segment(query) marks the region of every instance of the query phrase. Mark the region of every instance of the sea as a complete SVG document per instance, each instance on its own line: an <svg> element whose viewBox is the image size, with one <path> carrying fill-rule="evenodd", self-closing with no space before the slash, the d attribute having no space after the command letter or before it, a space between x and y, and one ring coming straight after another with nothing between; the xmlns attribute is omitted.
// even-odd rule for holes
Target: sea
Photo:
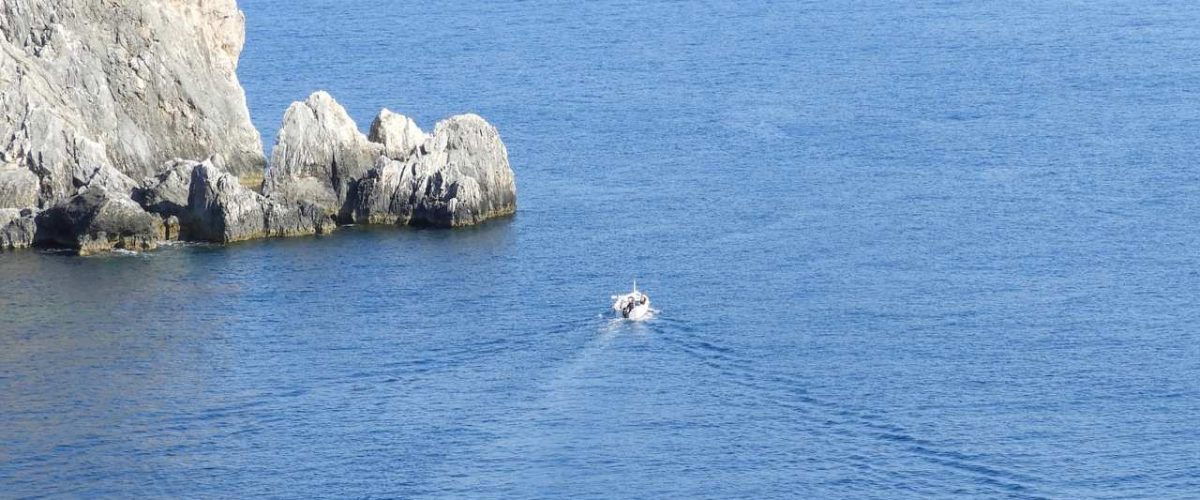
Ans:
<svg viewBox="0 0 1200 500"><path fill-rule="evenodd" d="M425 130L452 114L476 112L498 127L517 179L519 207L515 216L460 230L348 227L332 235L77 258L45 250L0 254L0 497L682 499L1200 498L1200 4L1190 1L963 0L601 1L526 0L417 2L243 0L248 34L238 73L268 152L286 107L318 90L329 90L365 130L381 107L413 117ZM652 320L634 323L614 318L610 296L630 290L635 279L657 310Z"/></svg>

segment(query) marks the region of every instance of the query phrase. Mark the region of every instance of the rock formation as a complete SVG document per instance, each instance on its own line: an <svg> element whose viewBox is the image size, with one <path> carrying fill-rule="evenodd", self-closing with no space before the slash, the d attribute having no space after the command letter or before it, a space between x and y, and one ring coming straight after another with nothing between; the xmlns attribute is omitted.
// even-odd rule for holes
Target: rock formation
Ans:
<svg viewBox="0 0 1200 500"><path fill-rule="evenodd" d="M122 193L111 192L100 184L83 189L72 197L37 215L35 243L69 248L81 255L88 255L116 249L140 251L155 249L163 233L162 220L147 212Z"/></svg>
<svg viewBox="0 0 1200 500"><path fill-rule="evenodd" d="M146 210L163 218L167 234L184 239L226 243L265 237L286 237L329 233L336 227L334 220L319 207L307 201L284 201L269 199L241 185L236 177L225 171L221 157L214 157L202 162L175 160L163 164L158 175L147 178L136 191L134 197Z"/></svg>
<svg viewBox="0 0 1200 500"><path fill-rule="evenodd" d="M141 185L134 191L133 198L148 211L158 214L165 218L173 217L182 218L187 217L193 170L202 162L178 159L174 159L163 164L156 175L144 179Z"/></svg>
<svg viewBox="0 0 1200 500"><path fill-rule="evenodd" d="M383 109L377 116L371 125L368 140L380 144L383 148L383 154L392 159L402 159L408 157L420 145L426 141L428 137L411 118Z"/></svg>
<svg viewBox="0 0 1200 500"><path fill-rule="evenodd" d="M329 93L317 92L287 109L260 194L244 186L238 175L260 176L264 165L261 140L250 123L244 95L235 73L243 41L244 20L234 0L0 0L0 249L46 246L65 247L85 255L114 249L149 250L167 238L227 243L257 238L325 234L346 223L461 227L515 211L515 182L505 148L495 128L476 115L460 115L438 123L431 135L422 131L411 118L383 109L365 135Z"/></svg>
<svg viewBox="0 0 1200 500"><path fill-rule="evenodd" d="M343 223L388 224L414 224L454 227L474 224L515 211L515 182L505 148L495 128L476 115L460 115L440 122L431 136L421 131L411 119L384 109L373 122L369 137L363 135L343 108L328 93L317 92L301 103L294 103L285 115L263 191L269 198L285 205L304 202L317 207Z"/></svg>
<svg viewBox="0 0 1200 500"><path fill-rule="evenodd" d="M79 190L96 187L101 187L112 193L118 193L125 196L131 196L138 188L138 183L109 165L100 165L91 168L83 167L77 167L72 173L72 185Z"/></svg>
<svg viewBox="0 0 1200 500"><path fill-rule="evenodd" d="M48 207L75 194L74 172L107 165L134 179L150 175L164 161L175 157L202 158L219 153L228 160L232 173L259 173L264 164L260 137L251 124L243 93L235 72L244 37L244 19L234 0L7 0L0 3L0 208Z"/></svg>
<svg viewBox="0 0 1200 500"><path fill-rule="evenodd" d="M344 108L326 92L316 92L303 102L293 103L286 112L275 145L270 167L263 189L263 194L281 202L295 202L306 201L323 208L331 215L343 217L347 210L346 203L353 195L351 190L373 165L384 149L382 145L370 142L359 130Z"/></svg>
<svg viewBox="0 0 1200 500"><path fill-rule="evenodd" d="M264 203L260 195L242 186L237 177L208 162L194 166L192 171L186 216L184 220L185 232L190 238L220 243L226 243L266 237Z"/></svg>
<svg viewBox="0 0 1200 500"><path fill-rule="evenodd" d="M37 212L33 209L0 209L0 250L27 248L33 245L36 233L36 226L35 219Z"/></svg>
<svg viewBox="0 0 1200 500"><path fill-rule="evenodd" d="M337 223L334 217L330 216L324 208L309 202L280 202L275 200L265 199L265 226L267 235L271 237L285 237L302 236L318 234L327 234L336 229Z"/></svg>
<svg viewBox="0 0 1200 500"><path fill-rule="evenodd" d="M516 205L515 179L508 162L507 151L494 127L476 115L468 114L453 117L437 124L434 133L404 159L382 160L360 184L354 207L355 219L364 223L383 224L410 224L455 227L476 224L490 218L514 213Z"/></svg>

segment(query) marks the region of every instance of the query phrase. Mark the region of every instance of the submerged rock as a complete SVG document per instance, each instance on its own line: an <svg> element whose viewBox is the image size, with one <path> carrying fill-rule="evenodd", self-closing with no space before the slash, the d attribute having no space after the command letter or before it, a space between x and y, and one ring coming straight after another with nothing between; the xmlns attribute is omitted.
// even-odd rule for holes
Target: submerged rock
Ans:
<svg viewBox="0 0 1200 500"><path fill-rule="evenodd" d="M258 174L264 165L261 141L251 122L236 70L244 39L244 19L234 0L211 0L152 2L133 0L8 0L0 3L0 117L0 207L49 206L76 194L75 173L106 165L136 180L152 174L162 162L173 157L202 158L217 152L227 159L234 174ZM3 171L16 169L29 173L15 177ZM29 174L37 178L37 190L30 190Z"/></svg>
<svg viewBox="0 0 1200 500"><path fill-rule="evenodd" d="M154 249L162 232L162 221L157 217L143 210L139 205L123 194L111 192L101 185L84 188L76 195L38 214L36 218L36 233L35 242L40 245L70 248L82 256L118 249L141 251Z"/></svg>
<svg viewBox="0 0 1200 500"><path fill-rule="evenodd" d="M0 208L0 250L27 248L33 245L36 234L36 210L31 208L22 209Z"/></svg>

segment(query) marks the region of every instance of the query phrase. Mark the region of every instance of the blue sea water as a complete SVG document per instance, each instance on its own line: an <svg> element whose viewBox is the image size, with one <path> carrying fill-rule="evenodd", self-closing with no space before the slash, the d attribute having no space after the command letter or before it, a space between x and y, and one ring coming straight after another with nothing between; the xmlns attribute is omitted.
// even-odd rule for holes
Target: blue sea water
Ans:
<svg viewBox="0 0 1200 500"><path fill-rule="evenodd" d="M1195 498L1200 496L1200 10L1195 2L1002 1L569 2L565 1L411 2L244 0L248 37L239 71L255 121L269 146L286 105L320 88L332 92L364 128L381 106L409 115L425 128L454 113L477 112L499 127L518 177L520 208L517 216L464 231L349 229L330 236L214 246L178 246L147 254L84 258L28 251L0 255L0 497L675 498ZM661 311L653 321L632 325L608 317L608 299L636 277Z"/></svg>

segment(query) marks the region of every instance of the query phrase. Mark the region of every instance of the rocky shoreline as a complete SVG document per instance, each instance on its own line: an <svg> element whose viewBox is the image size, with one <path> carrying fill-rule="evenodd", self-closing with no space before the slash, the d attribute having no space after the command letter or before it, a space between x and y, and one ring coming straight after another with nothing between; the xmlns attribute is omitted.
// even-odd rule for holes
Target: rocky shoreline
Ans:
<svg viewBox="0 0 1200 500"><path fill-rule="evenodd" d="M263 238L326 234L345 224L416 225L459 228L516 212L516 181L497 130L478 115L466 114L444 119L426 134L408 117L383 109L365 134L329 93L317 92L287 109L267 168L258 132L252 127L236 68L244 37L244 20L234 0L200 0L189 5L128 0L12 0L0 8L0 249L56 246L87 255L118 249L145 251L172 240L224 243ZM262 178L257 190L244 186L244 180Z"/></svg>

